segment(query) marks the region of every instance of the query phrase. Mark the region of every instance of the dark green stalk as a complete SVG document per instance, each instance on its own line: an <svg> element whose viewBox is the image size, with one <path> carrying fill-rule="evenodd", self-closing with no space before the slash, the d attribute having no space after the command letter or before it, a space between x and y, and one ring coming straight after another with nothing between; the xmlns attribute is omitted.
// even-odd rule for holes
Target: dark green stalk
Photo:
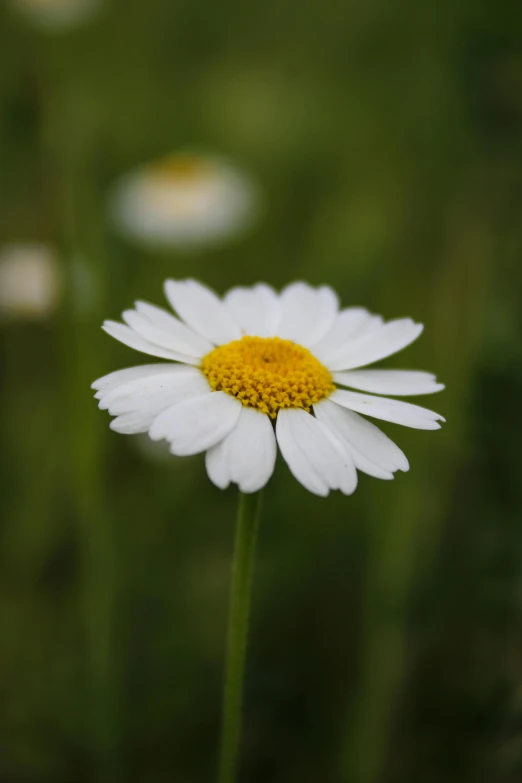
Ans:
<svg viewBox="0 0 522 783"><path fill-rule="evenodd" d="M230 592L228 640L222 722L222 734L218 783L234 783L236 771L241 727L241 715L243 696L243 687L254 562L261 494L240 494L236 527L234 554Z"/></svg>

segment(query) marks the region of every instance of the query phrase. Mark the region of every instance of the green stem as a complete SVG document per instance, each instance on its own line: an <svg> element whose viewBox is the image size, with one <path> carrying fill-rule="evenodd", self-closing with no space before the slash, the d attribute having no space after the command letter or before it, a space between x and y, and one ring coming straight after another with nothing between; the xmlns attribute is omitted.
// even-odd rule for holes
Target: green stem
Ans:
<svg viewBox="0 0 522 783"><path fill-rule="evenodd" d="M222 722L222 734L220 760L219 783L234 783L240 735L244 671L245 665L252 582L261 493L252 494L240 494L236 527L233 564L230 590L228 640Z"/></svg>

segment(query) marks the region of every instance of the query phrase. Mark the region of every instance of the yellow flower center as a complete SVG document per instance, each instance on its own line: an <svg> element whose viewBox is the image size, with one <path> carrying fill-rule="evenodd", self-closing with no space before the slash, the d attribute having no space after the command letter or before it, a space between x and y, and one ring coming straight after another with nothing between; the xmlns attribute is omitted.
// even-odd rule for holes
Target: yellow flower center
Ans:
<svg viewBox="0 0 522 783"><path fill-rule="evenodd" d="M186 184L196 181L207 175L212 170L212 166L207 159L187 154L172 154L157 161L149 165L149 172L152 177L159 182L171 182L173 181Z"/></svg>
<svg viewBox="0 0 522 783"><path fill-rule="evenodd" d="M328 396L335 389L331 374L306 348L284 339L245 336L241 339L216 348L202 359L202 370L214 391L223 391L236 397L245 406L255 408L275 418L281 408L302 408L309 412L313 405Z"/></svg>

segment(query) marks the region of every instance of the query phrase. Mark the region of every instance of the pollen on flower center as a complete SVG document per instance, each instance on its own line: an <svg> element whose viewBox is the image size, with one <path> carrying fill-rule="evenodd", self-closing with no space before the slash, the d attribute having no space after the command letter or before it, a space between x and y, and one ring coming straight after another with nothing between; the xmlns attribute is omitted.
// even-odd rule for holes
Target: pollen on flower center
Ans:
<svg viewBox="0 0 522 783"><path fill-rule="evenodd" d="M214 391L223 391L236 397L244 406L256 408L274 418L280 408L302 408L309 411L313 405L328 396L335 389L331 374L306 348L284 339L245 336L241 339L216 348L203 358L201 367Z"/></svg>

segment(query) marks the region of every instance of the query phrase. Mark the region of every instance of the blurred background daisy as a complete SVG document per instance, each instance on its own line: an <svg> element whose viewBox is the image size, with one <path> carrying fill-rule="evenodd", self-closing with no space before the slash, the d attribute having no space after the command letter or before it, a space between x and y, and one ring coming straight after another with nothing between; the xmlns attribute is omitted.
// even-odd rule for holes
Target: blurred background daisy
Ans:
<svg viewBox="0 0 522 783"><path fill-rule="evenodd" d="M125 176L115 187L110 202L110 211L117 229L130 239L152 247L181 248L212 246L245 231L253 221L257 205L257 195L253 182L229 162L212 156L192 153L173 153L141 167Z"/></svg>
<svg viewBox="0 0 522 783"><path fill-rule="evenodd" d="M522 41L519 0L420 3L416 0L244 4L236 0L222 2L22 0L0 3L0 62L1 248L16 238L45 237L60 263L8 260L0 273L0 605L1 783L130 783L215 780L228 582L236 494L210 487L201 458L150 460L149 444L112 433L90 397L93 379L139 362L98 327L138 299L154 302L163 279L198 278L219 293L265 280L279 291L292 279L333 286L345 305L425 323L424 338L385 366L431 370L447 384L437 403L448 424L428 438L384 422L382 429L407 454L413 467L404 481L380 482L362 475L355 495L313 498L278 464L263 501L246 691L242 779L284 783L514 783L522 779L522 493L521 338L522 244Z"/></svg>
<svg viewBox="0 0 522 783"><path fill-rule="evenodd" d="M38 243L12 243L0 248L0 317L7 319L40 319L51 315L55 310L58 303L63 281L55 251L49 245Z"/></svg>

